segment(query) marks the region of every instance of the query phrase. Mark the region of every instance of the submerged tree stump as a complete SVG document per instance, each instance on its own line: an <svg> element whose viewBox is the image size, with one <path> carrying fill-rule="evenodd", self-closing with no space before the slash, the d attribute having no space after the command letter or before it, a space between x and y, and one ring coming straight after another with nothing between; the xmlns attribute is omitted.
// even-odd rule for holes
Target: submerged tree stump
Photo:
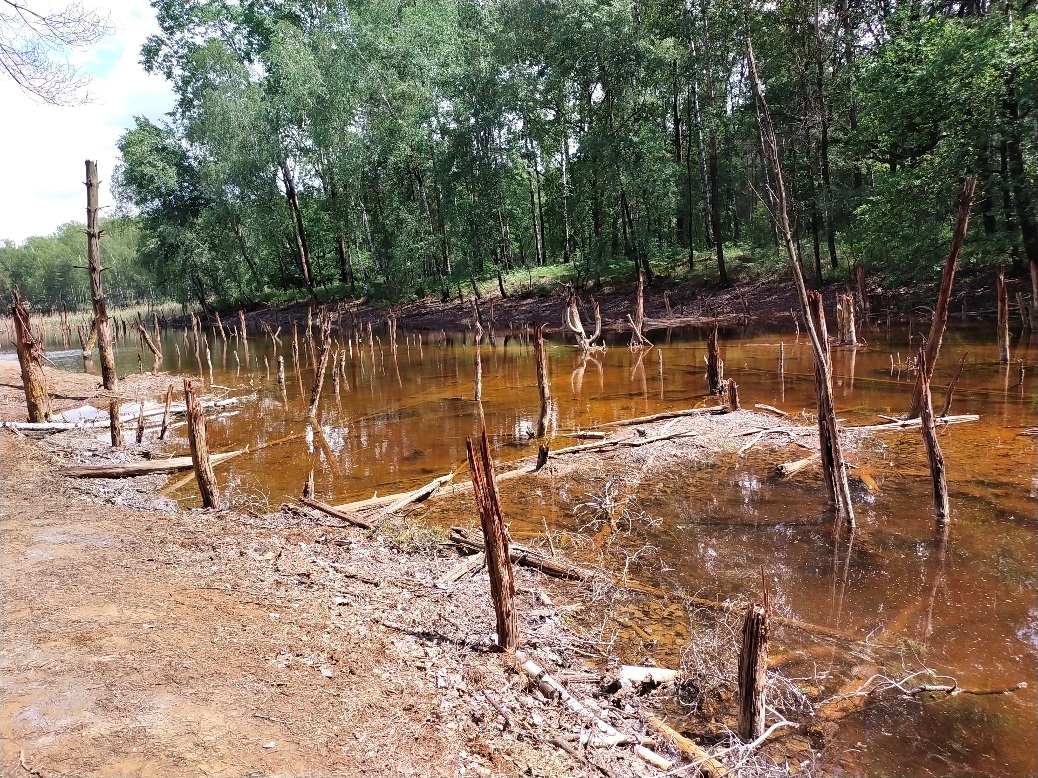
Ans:
<svg viewBox="0 0 1038 778"><path fill-rule="evenodd" d="M764 732L765 715L770 607L766 592L764 603L754 602L749 605L743 624L741 648L739 658L738 698L739 702L738 717L738 733L741 739L748 742L760 737Z"/></svg>
<svg viewBox="0 0 1038 778"><path fill-rule="evenodd" d="M519 647L519 634L514 602L515 587L508 540L503 520L495 482L494 468L489 453L489 445L484 424L481 418L479 450L474 450L471 437L466 439L466 446L473 487L483 533L488 571L490 575L490 588L496 615L498 644L503 651L512 653Z"/></svg>
<svg viewBox="0 0 1038 778"><path fill-rule="evenodd" d="M551 397L545 343L543 337L543 329L541 324L535 324L535 349L540 408L536 437L543 437L546 433L551 401Z"/></svg>
<svg viewBox="0 0 1038 778"><path fill-rule="evenodd" d="M1000 364L1009 364L1010 360L1009 335L1009 303L1005 280L1004 266L999 266L997 270L996 281L997 307L997 339Z"/></svg>
<svg viewBox="0 0 1038 778"><path fill-rule="evenodd" d="M322 307L320 318L320 327L321 345L319 355L315 361L315 372L307 414L307 419L315 419L316 417L331 348L330 319L326 309Z"/></svg>
<svg viewBox="0 0 1038 778"><path fill-rule="evenodd" d="M708 390L710 394L719 395L723 392L723 362L720 358L719 354L718 339L718 326L716 322L708 338L707 375Z"/></svg>
<svg viewBox="0 0 1038 778"><path fill-rule="evenodd" d="M13 295L12 313L14 324L15 344L20 366L27 408L27 420L31 423L50 422L52 416L46 379L43 368L43 351L32 332L28 314L18 288L14 286Z"/></svg>
<svg viewBox="0 0 1038 778"><path fill-rule="evenodd" d="M728 410L732 412L741 410L737 384L733 379L729 378L726 382L727 398Z"/></svg>
<svg viewBox="0 0 1038 778"><path fill-rule="evenodd" d="M921 347L919 354L919 368L917 374L917 383L922 401L920 418L922 434L927 453L931 473L936 521L938 526L944 526L948 522L950 511L944 459L940 448L935 429L935 423L929 381L927 377L925 347Z"/></svg>
<svg viewBox="0 0 1038 778"><path fill-rule="evenodd" d="M200 403L196 397L190 379L184 379L184 388L187 417L188 435L195 474L202 500L203 507L220 509L221 503L217 482L213 470L208 447L206 424Z"/></svg>

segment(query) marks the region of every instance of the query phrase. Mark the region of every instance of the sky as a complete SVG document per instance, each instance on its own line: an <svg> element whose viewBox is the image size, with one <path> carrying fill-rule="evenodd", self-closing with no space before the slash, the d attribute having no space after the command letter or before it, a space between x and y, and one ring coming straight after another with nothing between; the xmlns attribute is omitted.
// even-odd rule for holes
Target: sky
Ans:
<svg viewBox="0 0 1038 778"><path fill-rule="evenodd" d="M69 61L90 75L92 102L83 106L59 107L46 105L21 91L6 75L0 81L0 148L4 149L4 180L0 186L0 238L22 242L27 236L51 234L59 226L70 221L85 222L86 193L84 159L98 161L101 206L114 206L108 186L113 167L118 159L117 140L139 114L158 122L173 106L174 97L163 76L146 74L139 63L141 46L148 36L158 32L153 10L145 0L86 0L86 4L109 11L113 33L87 51L73 53ZM39 8L41 3L30 3L30 7Z"/></svg>

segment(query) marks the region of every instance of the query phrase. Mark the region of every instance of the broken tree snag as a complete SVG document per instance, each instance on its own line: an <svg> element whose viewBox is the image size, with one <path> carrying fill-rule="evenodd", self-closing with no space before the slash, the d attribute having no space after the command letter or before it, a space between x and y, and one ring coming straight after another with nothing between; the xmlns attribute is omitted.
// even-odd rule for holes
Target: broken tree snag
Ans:
<svg viewBox="0 0 1038 778"><path fill-rule="evenodd" d="M723 388L723 362L720 358L718 344L718 327L716 321L707 341L708 350L707 361L707 380L709 394L718 395L722 394Z"/></svg>
<svg viewBox="0 0 1038 778"><path fill-rule="evenodd" d="M977 177L971 176L965 180L959 199L957 217L950 250L944 267L936 305L929 335L925 341L927 373L927 380L931 381L947 323L953 284L959 254L965 238ZM919 383L916 382L909 408L907 418L914 419L920 417L922 398L919 392Z"/></svg>
<svg viewBox="0 0 1038 778"><path fill-rule="evenodd" d="M848 292L844 294L837 293L836 302L837 331L840 344L853 346L857 345L855 321L854 298L852 293Z"/></svg>
<svg viewBox="0 0 1038 778"><path fill-rule="evenodd" d="M322 307L320 317L320 327L321 343L319 356L316 361L315 372L312 388L310 402L307 413L307 419L315 419L323 385L324 377L329 359L331 345L330 324L330 318L325 307Z"/></svg>
<svg viewBox="0 0 1038 778"><path fill-rule="evenodd" d="M89 366L92 361L92 351L97 339L97 331L96 322L92 320L89 326L82 324L77 324L77 332L81 345L84 368L84 372L88 371Z"/></svg>
<svg viewBox="0 0 1038 778"><path fill-rule="evenodd" d="M87 181L87 216L86 225L88 261L94 317L94 325L97 330L101 365L103 388L108 391L116 391L118 383L111 332L106 307L101 274L103 270L100 253L100 239L102 235L98 215L98 177L96 161L87 160L85 164Z"/></svg>
<svg viewBox="0 0 1038 778"><path fill-rule="evenodd" d="M751 38L747 34L746 43L748 68L756 102L764 153L774 181L774 206L772 210L778 232L783 242L795 283L801 314L806 326L815 361L819 414L820 445L831 461L826 463L835 483L827 482L827 490L835 493L829 495L836 504L838 517L853 526L854 520L850 492L839 439L832 397L831 368L827 339L819 332L816 322L825 322L819 294L817 303L818 317L813 317L792 228L789 221L788 205L777 139L762 85L756 67Z"/></svg>
<svg viewBox="0 0 1038 778"><path fill-rule="evenodd" d="M135 440L137 444L141 444L143 442L145 427L145 418L143 401L138 398L138 414Z"/></svg>
<svg viewBox="0 0 1038 778"><path fill-rule="evenodd" d="M595 332L588 338L582 323L578 307L577 294L572 284L568 283L565 287L567 298L567 302L563 316L563 323L567 330L574 335L577 346L585 353L592 351L605 351L605 345L595 345L596 341L601 337L602 323L599 303L592 296L591 300L594 312L595 322Z"/></svg>
<svg viewBox="0 0 1038 778"><path fill-rule="evenodd" d="M632 328L632 335L630 343L630 348L634 348L643 346L651 347L652 343L643 335L643 328L645 319L644 312L644 278L641 267L639 264L637 271L637 287L634 317L628 314L627 318Z"/></svg>
<svg viewBox="0 0 1038 778"><path fill-rule="evenodd" d="M476 403L481 403L482 393L482 372L481 349L481 344L477 341L474 351L474 389L473 398ZM480 413L482 409L480 405Z"/></svg>
<svg viewBox="0 0 1038 778"><path fill-rule="evenodd" d="M754 602L749 604L742 628L742 639L739 659L738 696L739 701L738 724L738 734L743 741L749 742L761 736L764 730L766 695L768 640L770 609L766 591L764 603Z"/></svg>
<svg viewBox="0 0 1038 778"><path fill-rule="evenodd" d="M109 404L111 445L114 447L122 447L123 443L122 432L120 420L120 404L118 400L112 399Z"/></svg>
<svg viewBox="0 0 1038 778"><path fill-rule="evenodd" d="M862 330L867 331L869 324L869 319L871 312L871 308L867 290L865 267L859 263L856 267L856 279L858 300L862 316Z"/></svg>
<svg viewBox="0 0 1038 778"><path fill-rule="evenodd" d="M206 424L200 403L194 393L190 379L184 379L184 388L188 433L196 480L198 484L203 507L217 509L221 507L218 487L213 470L208 448Z"/></svg>
<svg viewBox="0 0 1038 778"><path fill-rule="evenodd" d="M514 652L519 646L518 626L514 603L515 587L509 551L509 544L502 516L494 478L494 468L489 453L489 446L485 426L481 423L478 451L473 448L471 437L467 438L466 445L474 492L484 537L487 566L490 575L491 593L496 614L498 645L506 652Z"/></svg>
<svg viewBox="0 0 1038 778"><path fill-rule="evenodd" d="M1000 365L1010 363L1009 338L1009 304L1005 281L1004 266L997 267L996 283L997 305L997 339Z"/></svg>
<svg viewBox="0 0 1038 778"><path fill-rule="evenodd" d="M931 473L936 519L938 526L947 524L950 512L944 459L937 439L930 390L930 383L927 377L925 347L921 347L919 354L919 368L917 374L917 384L923 401L920 416L922 434L927 453Z"/></svg>
<svg viewBox="0 0 1038 778"><path fill-rule="evenodd" d="M537 437L543 437L546 433L551 401L550 386L548 376L548 367L542 325L538 323L535 327L535 347L537 374L540 403L540 410L537 429Z"/></svg>
<svg viewBox="0 0 1038 778"><path fill-rule="evenodd" d="M174 387L171 383L167 389L161 427L159 436L159 440L163 440L167 432L171 405Z"/></svg>
<svg viewBox="0 0 1038 778"><path fill-rule="evenodd" d="M50 400L43 368L43 351L32 332L28 314L17 286L13 290L12 312L14 327L15 344L20 365L29 423L51 422Z"/></svg>
<svg viewBox="0 0 1038 778"><path fill-rule="evenodd" d="M940 415L942 418L947 417L950 410L953 396L955 388L968 352L964 352L960 357L956 365L953 375L946 392L944 405Z"/></svg>
<svg viewBox="0 0 1038 778"><path fill-rule="evenodd" d="M312 468L310 468L306 481L305 480L301 493L301 499L313 499L315 495L314 484L314 472Z"/></svg>
<svg viewBox="0 0 1038 778"><path fill-rule="evenodd" d="M741 410L737 385L734 379L729 378L726 382L726 386L728 409L731 412Z"/></svg>
<svg viewBox="0 0 1038 778"><path fill-rule="evenodd" d="M153 360L152 375L157 375L163 356L161 350L155 343L144 325L140 312L137 313L137 325L140 336L153 356Z"/></svg>
<svg viewBox="0 0 1038 778"><path fill-rule="evenodd" d="M538 471L544 467L547 462L549 453L549 446L546 444L541 444L538 449L538 453L536 462L534 472Z"/></svg>
<svg viewBox="0 0 1038 778"><path fill-rule="evenodd" d="M812 290L808 295L809 313L808 318L810 330L816 333L822 348L822 361L815 362L815 381L818 406L818 421L821 467L829 503L836 506L840 515L848 518L852 526L853 521L848 480L839 441L839 434L832 399L831 355L821 293Z"/></svg>

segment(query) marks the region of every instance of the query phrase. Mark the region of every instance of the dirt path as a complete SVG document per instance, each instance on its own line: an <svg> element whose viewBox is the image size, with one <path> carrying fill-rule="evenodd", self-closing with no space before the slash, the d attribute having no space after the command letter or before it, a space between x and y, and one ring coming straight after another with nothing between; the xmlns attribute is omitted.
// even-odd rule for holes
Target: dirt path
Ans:
<svg viewBox="0 0 1038 778"><path fill-rule="evenodd" d="M104 503L90 485L50 474L56 461L38 443L6 431L0 433L3 621L0 749L4 776L375 775L586 775L599 773L553 744L552 737L574 738L581 725L552 701L531 695L510 664L491 650L493 617L484 576L469 577L446 589L435 583L459 561L456 553L429 541L420 553L405 553L385 534L333 529L291 515L141 511ZM518 567L516 575L524 647L559 669L589 670L572 651L556 602L581 596L575 585L550 582L538 573ZM625 775L647 773L630 750L598 749L592 757ZM510 709L515 728L506 725L484 695L484 689Z"/></svg>

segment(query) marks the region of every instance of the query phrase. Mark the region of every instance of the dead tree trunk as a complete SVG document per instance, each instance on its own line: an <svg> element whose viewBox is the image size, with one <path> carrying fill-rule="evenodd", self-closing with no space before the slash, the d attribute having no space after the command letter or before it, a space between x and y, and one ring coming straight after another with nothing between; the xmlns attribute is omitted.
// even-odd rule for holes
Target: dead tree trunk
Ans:
<svg viewBox="0 0 1038 778"><path fill-rule="evenodd" d="M997 339L1000 364L1008 364L1010 360L1009 339L1009 303L1004 274L1004 266L999 266L997 270L996 282L997 304Z"/></svg>
<svg viewBox="0 0 1038 778"><path fill-rule="evenodd" d="M118 400L112 399L109 404L111 445L114 447L122 447L123 443L122 430L120 420L120 404Z"/></svg>
<svg viewBox="0 0 1038 778"><path fill-rule="evenodd" d="M628 314L627 318L632 328L632 335L630 344L630 348L645 346L651 347L652 343L644 336L643 331L644 322L645 318L644 313L644 277L640 264L637 270L637 287L634 317Z"/></svg>
<svg viewBox="0 0 1038 778"><path fill-rule="evenodd" d="M855 309L853 293L848 292L844 294L837 294L836 303L836 313L839 341L841 345L857 346L855 319Z"/></svg>
<svg viewBox="0 0 1038 778"><path fill-rule="evenodd" d="M100 254L100 239L103 233L99 226L98 209L98 175L96 161L86 160L87 212L86 230L88 242L87 249L95 327L97 331L101 365L103 387L108 391L116 391L118 384L112 338L104 295L101 275L103 271Z"/></svg>
<svg viewBox="0 0 1038 778"><path fill-rule="evenodd" d="M89 328L85 325L81 324L77 324L77 332L81 345L84 368L84 372L86 372L92 360L92 351L97 339L97 334L96 321L91 321Z"/></svg>
<svg viewBox="0 0 1038 778"><path fill-rule="evenodd" d="M32 334L29 317L17 287L13 291L12 313L14 324L15 343L20 366L27 408L27 420L31 423L47 422L51 421L50 399L43 367L43 351Z"/></svg>
<svg viewBox="0 0 1038 778"><path fill-rule="evenodd" d="M831 404L826 411L819 400L818 420L821 468L828 501L832 505L840 505L840 474L842 473L846 483L846 471L843 463L842 452L834 442L838 440L838 432L835 419L835 412ZM816 291L809 292L810 321L818 336L823 347L824 364L821 368L816 361L815 368L816 397L820 398L828 391L830 398L832 393L831 358L822 294Z"/></svg>
<svg viewBox="0 0 1038 778"><path fill-rule="evenodd" d="M535 346L538 386L540 401L540 410L537 431L537 438L543 437L546 433L551 401L550 386L548 376L548 369L545 345L543 337L542 325L538 323L535 327Z"/></svg>
<svg viewBox="0 0 1038 778"><path fill-rule="evenodd" d="M738 388L734 379L729 378L725 383L727 396L728 408L730 412L737 411L741 409L738 392Z"/></svg>
<svg viewBox="0 0 1038 778"><path fill-rule="evenodd" d="M591 301L593 306L595 321L595 332L588 338L582 323L578 307L576 291L571 284L566 284L567 305L564 311L564 324L567 330L574 335L577 345L584 354L593 351L604 350L604 346L595 346L596 341L601 337L602 323L599 303L592 297Z"/></svg>
<svg viewBox="0 0 1038 778"><path fill-rule="evenodd" d="M944 268L940 288L929 335L925 345L926 351L927 381L931 380L947 323L953 283L959 254L964 241L976 182L976 176L971 176L965 180L959 199L957 218L951 246ZM921 412L922 398L917 381L906 418L911 419L918 418Z"/></svg>
<svg viewBox="0 0 1038 778"><path fill-rule="evenodd" d="M770 609L765 594L765 603L754 602L749 605L743 625L739 664L739 695L738 734L743 741L751 741L761 736L764 730L766 699L767 665Z"/></svg>
<svg viewBox="0 0 1038 778"><path fill-rule="evenodd" d="M490 575L491 593L496 615L498 644L503 651L512 653L519 647L519 634L514 602L515 588L507 535L496 489L494 468L489 453L489 446L485 427L481 422L479 451L474 451L471 437L467 438L466 445L474 492L484 537L487 568Z"/></svg>
<svg viewBox="0 0 1038 778"><path fill-rule="evenodd" d="M170 384L167 389L164 409L159 437L159 440L163 440L167 432L170 412L170 408L174 389L173 384Z"/></svg>
<svg viewBox="0 0 1038 778"><path fill-rule="evenodd" d="M823 451L828 447L832 454L835 483L835 500L838 516L853 525L854 518L848 481L839 440L832 397L831 376L831 365L828 355L828 342L822 340L810 311L811 307L788 215L787 198L779 156L778 143L755 63L751 39L747 35L747 61L756 99L765 156L772 171L775 183L774 214L793 274L803 317L805 321L815 360L819 413L820 441ZM824 315L820 312L820 320L824 322Z"/></svg>
<svg viewBox="0 0 1038 778"><path fill-rule="evenodd" d="M919 367L917 375L917 385L922 401L920 418L922 434L928 457L932 480L936 521L939 526L947 524L950 512L944 459L936 435L929 380L927 376L925 347L921 347L919 354Z"/></svg>
<svg viewBox="0 0 1038 778"><path fill-rule="evenodd" d="M204 508L220 509L221 505L217 482L213 471L208 448L206 422L200 404L193 391L191 381L184 378L184 388L188 433L194 470Z"/></svg>
<svg viewBox="0 0 1038 778"><path fill-rule="evenodd" d="M708 338L707 375L708 390L711 395L720 395L723 391L723 362L720 358L719 354L718 339L718 327L716 322Z"/></svg>
<svg viewBox="0 0 1038 778"><path fill-rule="evenodd" d="M310 402L307 413L307 419L315 419L323 385L324 377L329 359L331 343L330 326L330 319L326 309L322 307L320 318L320 326L321 344L319 356L316 360L316 364Z"/></svg>
<svg viewBox="0 0 1038 778"><path fill-rule="evenodd" d="M953 375L946 392L944 405L942 410L941 417L945 417L949 414L956 384L962 370L964 362L968 352L964 352L960 357L956 365Z"/></svg>
<svg viewBox="0 0 1038 778"><path fill-rule="evenodd" d="M153 356L153 362L152 375L157 375L163 356L161 350L155 343L145 327L140 313L138 311L137 320L137 326L142 339Z"/></svg>
<svg viewBox="0 0 1038 778"><path fill-rule="evenodd" d="M144 402L138 397L138 415L135 439L137 444L141 444L143 441L145 428Z"/></svg>
<svg viewBox="0 0 1038 778"><path fill-rule="evenodd" d="M862 331L867 331L869 324L869 319L871 312L871 306L867 291L866 278L866 274L864 266L860 264L856 266L856 276L858 300L860 307L862 319Z"/></svg>

